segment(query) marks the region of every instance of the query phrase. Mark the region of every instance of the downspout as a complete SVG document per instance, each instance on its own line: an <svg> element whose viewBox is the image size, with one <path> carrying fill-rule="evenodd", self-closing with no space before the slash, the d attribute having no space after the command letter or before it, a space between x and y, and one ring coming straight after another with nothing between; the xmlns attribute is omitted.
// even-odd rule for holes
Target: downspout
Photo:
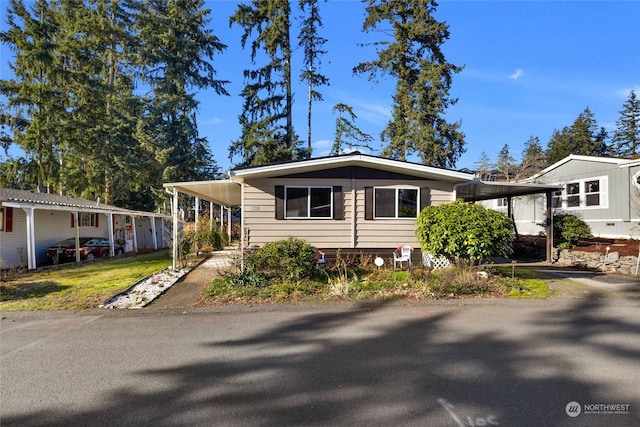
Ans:
<svg viewBox="0 0 640 427"><path fill-rule="evenodd" d="M240 235L241 243L240 241L241 261L241 270L244 271L244 254L246 242L245 231L246 224L245 217L245 210L244 212L245 204L245 184L243 181L241 184L241 216ZM228 223L229 231L229 242L231 242L231 208L229 207Z"/></svg>

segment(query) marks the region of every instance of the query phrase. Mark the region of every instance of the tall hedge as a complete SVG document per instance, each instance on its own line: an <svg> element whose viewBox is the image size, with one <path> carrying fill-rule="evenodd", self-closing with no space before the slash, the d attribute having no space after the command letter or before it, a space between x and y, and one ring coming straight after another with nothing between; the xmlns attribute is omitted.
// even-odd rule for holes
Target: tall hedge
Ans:
<svg viewBox="0 0 640 427"><path fill-rule="evenodd" d="M507 216L497 211L486 208L479 204L467 203L461 200L436 206L430 206L423 209L418 217L416 235L422 247L422 251L427 251L436 256L444 256L451 260L458 262L468 262L485 261L492 257L503 256L507 257L512 254L512 243L514 239L514 233L513 224Z"/></svg>

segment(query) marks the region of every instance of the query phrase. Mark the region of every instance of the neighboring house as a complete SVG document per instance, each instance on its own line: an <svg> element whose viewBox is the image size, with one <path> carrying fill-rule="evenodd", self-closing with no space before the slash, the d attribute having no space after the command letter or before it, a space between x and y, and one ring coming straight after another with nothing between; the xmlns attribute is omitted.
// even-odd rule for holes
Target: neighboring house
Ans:
<svg viewBox="0 0 640 427"><path fill-rule="evenodd" d="M481 183L473 180L473 174L366 155L356 152L343 155L236 169L230 171L229 180L163 184L166 188L174 190L174 206L177 206L177 193L182 192L226 206L241 205L242 247L256 247L291 236L303 239L311 244L324 250L361 250L389 255L398 245L405 244L420 247L415 235L416 219L422 207L454 201L457 196L472 201L481 192L509 195L548 191L547 187L529 184L517 186Z"/></svg>
<svg viewBox="0 0 640 427"><path fill-rule="evenodd" d="M45 263L45 254L48 247L63 239L79 236L108 238L112 241L121 240L127 252L136 251L140 248L164 248L168 246L171 225L168 221L166 215L128 210L92 201L65 196L4 188L0 188L0 269L23 266L33 269Z"/></svg>
<svg viewBox="0 0 640 427"><path fill-rule="evenodd" d="M562 188L553 194L553 208L557 211L574 214L583 220L590 226L592 234L596 237L609 238L640 238L640 160L584 156L571 154L525 181L531 183L554 184ZM519 234L536 235L544 231L540 224L545 222L545 199L537 194L536 196L513 197L513 215ZM487 205L501 211L507 212L507 202L505 198L484 202Z"/></svg>

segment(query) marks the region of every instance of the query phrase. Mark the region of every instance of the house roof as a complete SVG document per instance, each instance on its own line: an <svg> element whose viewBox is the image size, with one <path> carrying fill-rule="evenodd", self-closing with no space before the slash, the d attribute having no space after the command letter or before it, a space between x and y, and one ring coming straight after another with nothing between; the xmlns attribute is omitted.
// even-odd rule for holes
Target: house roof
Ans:
<svg viewBox="0 0 640 427"><path fill-rule="evenodd" d="M60 210L70 211L97 212L106 212L150 216L167 216L161 214L130 210L107 204L102 203L99 201L94 201L56 194L40 193L24 190L5 188L0 188L0 203L5 206L9 207Z"/></svg>
<svg viewBox="0 0 640 427"><path fill-rule="evenodd" d="M349 166L357 166L409 175L424 179L430 179L454 183L463 182L473 179L473 174L404 161L390 159L354 152L348 154L310 159L285 162L253 167L236 168L230 171L231 180L242 182L246 179L266 178L328 169Z"/></svg>
<svg viewBox="0 0 640 427"><path fill-rule="evenodd" d="M634 160L625 159L608 157L588 156L582 155L570 154L570 155L549 166L543 170L525 180L525 181L529 182L534 181L538 178L559 167L571 161L584 161L617 165L622 166L628 163L634 162Z"/></svg>

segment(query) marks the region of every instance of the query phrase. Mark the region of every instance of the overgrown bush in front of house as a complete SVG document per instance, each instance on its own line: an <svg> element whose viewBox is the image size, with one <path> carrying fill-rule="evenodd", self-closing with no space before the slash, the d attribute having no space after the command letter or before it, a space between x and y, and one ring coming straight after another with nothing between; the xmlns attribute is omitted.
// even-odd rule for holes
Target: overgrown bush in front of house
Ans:
<svg viewBox="0 0 640 427"><path fill-rule="evenodd" d="M467 203L460 200L435 206L428 206L421 211L417 221L416 235L423 249L435 256L443 256L451 260L464 263L484 261L492 257L502 256L507 257L512 253L512 243L515 235L511 220L504 214L494 210L486 208L479 204Z"/></svg>
<svg viewBox="0 0 640 427"><path fill-rule="evenodd" d="M311 278L318 274L313 247L308 243L301 239L292 237L286 239L268 243L252 252L247 259L247 268L262 274L268 279L276 279L282 282L303 280Z"/></svg>

